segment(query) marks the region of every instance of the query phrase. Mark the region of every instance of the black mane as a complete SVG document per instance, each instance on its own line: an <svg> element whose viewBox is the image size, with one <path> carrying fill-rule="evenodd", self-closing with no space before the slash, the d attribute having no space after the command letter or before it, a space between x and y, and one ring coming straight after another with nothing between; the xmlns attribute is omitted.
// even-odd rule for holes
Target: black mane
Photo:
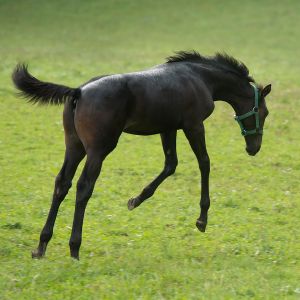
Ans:
<svg viewBox="0 0 300 300"><path fill-rule="evenodd" d="M173 56L167 57L167 63L184 62L193 62L197 63L206 64L215 67L220 68L228 72L230 72L242 77L246 78L250 82L255 82L253 78L249 75L249 71L245 64L231 56L230 56L225 53L216 53L216 55L211 57L204 56L199 53L195 51L179 51Z"/></svg>

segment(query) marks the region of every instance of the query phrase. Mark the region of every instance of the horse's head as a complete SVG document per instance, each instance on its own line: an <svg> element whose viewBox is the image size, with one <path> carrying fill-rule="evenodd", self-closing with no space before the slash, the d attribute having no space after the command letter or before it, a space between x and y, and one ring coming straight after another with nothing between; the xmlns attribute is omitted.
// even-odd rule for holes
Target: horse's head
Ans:
<svg viewBox="0 0 300 300"><path fill-rule="evenodd" d="M251 83L252 87L252 96L247 99L247 101L242 101L243 105L240 105L237 109L235 119L239 124L241 128L241 132L245 139L246 143L246 150L248 154L253 156L260 150L262 142L262 138L264 123L266 118L268 114L268 110L266 105L265 98L271 91L271 83L263 88L259 88L254 84Z"/></svg>

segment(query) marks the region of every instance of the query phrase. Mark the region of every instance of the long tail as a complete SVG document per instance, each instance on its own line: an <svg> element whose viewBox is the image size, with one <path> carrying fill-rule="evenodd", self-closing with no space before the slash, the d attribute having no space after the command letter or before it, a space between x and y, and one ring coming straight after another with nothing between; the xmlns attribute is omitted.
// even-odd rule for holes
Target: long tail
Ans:
<svg viewBox="0 0 300 300"><path fill-rule="evenodd" d="M12 79L17 89L20 90L20 95L28 99L29 102L33 103L46 104L50 104L57 105L62 104L69 100L73 101L80 98L81 91L80 88L72 88L62 85L46 82L41 81L31 75L28 71L26 65L22 64L18 64L15 68L12 74Z"/></svg>

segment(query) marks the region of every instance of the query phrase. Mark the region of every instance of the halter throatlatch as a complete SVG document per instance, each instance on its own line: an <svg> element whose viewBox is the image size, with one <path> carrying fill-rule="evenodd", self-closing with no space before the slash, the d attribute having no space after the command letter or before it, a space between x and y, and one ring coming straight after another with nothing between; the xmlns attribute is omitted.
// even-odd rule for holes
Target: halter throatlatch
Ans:
<svg viewBox="0 0 300 300"><path fill-rule="evenodd" d="M244 136L256 134L263 134L263 130L261 128L260 130L259 111L258 107L259 101L259 91L255 84L251 83L250 83L252 86L254 90L255 96L255 105L252 110L244 114L239 116L235 116L235 119L238 123L241 129L241 134ZM242 120L243 120L251 116L254 115L255 117L255 125L256 125L255 129L250 130L246 130L243 125Z"/></svg>

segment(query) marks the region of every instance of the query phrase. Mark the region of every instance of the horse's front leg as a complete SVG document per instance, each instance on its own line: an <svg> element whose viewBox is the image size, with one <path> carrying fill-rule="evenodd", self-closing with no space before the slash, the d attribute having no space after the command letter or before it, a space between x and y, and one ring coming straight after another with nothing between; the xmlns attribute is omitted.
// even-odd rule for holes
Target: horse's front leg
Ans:
<svg viewBox="0 0 300 300"><path fill-rule="evenodd" d="M137 197L131 198L128 202L128 210L132 210L137 207L147 199L151 197L154 193L158 187L166 178L174 173L176 169L178 162L176 150L176 138L177 132L176 130L164 133L161 134L161 139L164 152L165 156L165 163L164 167L162 171L152 182L147 185Z"/></svg>
<svg viewBox="0 0 300 300"><path fill-rule="evenodd" d="M201 196L200 205L201 211L200 216L197 220L196 225L201 232L205 232L205 230L207 223L207 216L208 210L210 206L209 187L210 160L206 149L204 124L202 124L196 128L188 129L184 129L184 132L191 146L191 147L197 158L201 175Z"/></svg>

